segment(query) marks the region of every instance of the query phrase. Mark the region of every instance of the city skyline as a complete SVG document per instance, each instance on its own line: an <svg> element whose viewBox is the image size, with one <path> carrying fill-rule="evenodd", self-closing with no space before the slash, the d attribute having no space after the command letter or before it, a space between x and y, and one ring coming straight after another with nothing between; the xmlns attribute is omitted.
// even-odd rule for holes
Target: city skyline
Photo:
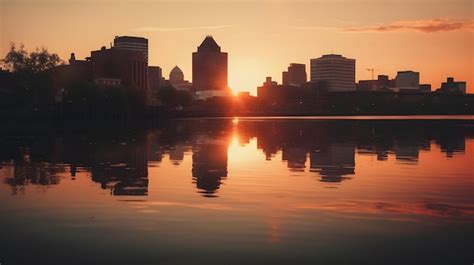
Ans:
<svg viewBox="0 0 474 265"><path fill-rule="evenodd" d="M65 61L73 51L78 59L86 57L91 50L96 50L104 45L108 46L114 36L123 35L139 36L149 39L149 65L160 65L165 77L176 64L184 71L185 79L192 80L192 65L191 54L206 35L212 35L229 55L229 86L235 91L249 91L256 96L256 89L268 75L281 84L281 73L291 63L304 63L309 74L309 60L333 52L356 60L356 80L369 80L372 74L364 69L375 68L375 74L387 74L393 79L398 71L412 70L420 73L420 83L431 83L434 91L450 76L467 82L468 93L473 93L473 31L472 2L460 0L426 7L426 1L417 1L408 6L391 2L381 5L372 1L351 3L340 1L333 3L322 1L305 1L292 4L288 1L238 1L230 3L211 1L200 2L192 1L175 3L158 1L146 1L147 8L134 1L119 1L120 5L108 6L111 11L86 21L80 17L86 10L94 14L104 9L110 1L94 2L87 1L64 4L54 1L45 1L40 4L7 0L0 3L1 23L1 53L6 55L10 42L24 43L28 50L43 46L56 53ZM127 8L142 14L142 18L133 20L136 15L118 17L125 14ZM55 19L65 23L57 23L55 31L47 30ZM424 4L423 14L415 12ZM373 12L369 13L363 8L369 5ZM54 7L57 12L42 12ZM210 16L210 8L216 14ZM247 12L245 17L239 11ZM159 14L164 14L159 21Z"/></svg>

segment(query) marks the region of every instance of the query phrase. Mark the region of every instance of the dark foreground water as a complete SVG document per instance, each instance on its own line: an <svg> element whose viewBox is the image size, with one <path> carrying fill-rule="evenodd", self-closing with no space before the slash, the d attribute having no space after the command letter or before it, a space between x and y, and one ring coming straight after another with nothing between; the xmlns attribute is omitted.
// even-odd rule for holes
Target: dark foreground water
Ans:
<svg viewBox="0 0 474 265"><path fill-rule="evenodd" d="M388 120L367 118L350 120L306 119L201 119L163 122L152 129L134 129L130 127L21 130L2 129L0 140L0 261L1 265L18 264L473 264L474 257L474 117L463 117L467 120Z"/></svg>

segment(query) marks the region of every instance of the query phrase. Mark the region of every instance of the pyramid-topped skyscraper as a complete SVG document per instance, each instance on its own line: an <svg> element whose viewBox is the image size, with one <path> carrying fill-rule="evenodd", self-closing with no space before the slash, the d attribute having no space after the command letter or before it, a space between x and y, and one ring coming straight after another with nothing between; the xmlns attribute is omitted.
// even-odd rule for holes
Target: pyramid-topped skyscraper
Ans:
<svg viewBox="0 0 474 265"><path fill-rule="evenodd" d="M224 52L221 52L221 48L211 36L207 36L201 44L193 54L192 70L193 72L193 87L198 97L204 99L219 96L226 96L229 92L227 80L228 64L228 54Z"/></svg>

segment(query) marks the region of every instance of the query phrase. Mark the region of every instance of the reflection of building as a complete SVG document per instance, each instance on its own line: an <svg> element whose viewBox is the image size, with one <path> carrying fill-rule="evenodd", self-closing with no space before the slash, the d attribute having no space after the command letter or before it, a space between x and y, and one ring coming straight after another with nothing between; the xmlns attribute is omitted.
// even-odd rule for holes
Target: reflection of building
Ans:
<svg viewBox="0 0 474 265"><path fill-rule="evenodd" d="M355 145L350 143L330 143L329 146L325 146L318 150L310 153L310 171L317 172L321 177L321 182L340 182L348 178L344 175L351 175L355 174Z"/></svg>
<svg viewBox="0 0 474 265"><path fill-rule="evenodd" d="M302 172L304 171L307 157L307 153L305 149L304 148L294 147L291 147L287 148L283 148L282 153L282 160L283 160L288 162L288 168L292 171L297 171Z"/></svg>
<svg viewBox="0 0 474 265"><path fill-rule="evenodd" d="M192 170L193 178L198 188L205 197L213 197L217 189L219 189L221 183L221 179L227 177L227 143L223 140L219 140L207 138L200 138L193 149L193 161Z"/></svg>
<svg viewBox="0 0 474 265"><path fill-rule="evenodd" d="M332 54L328 54L316 59L311 59L310 63L311 63L310 81L324 87L329 91L350 91L355 90L355 59L349 59L340 55Z"/></svg>
<svg viewBox="0 0 474 265"><path fill-rule="evenodd" d="M198 51L192 54L193 87L198 97L203 99L218 96L226 96L228 93L227 75L228 61L228 56L226 52L221 52L221 48L211 36L207 36L198 48Z"/></svg>
<svg viewBox="0 0 474 265"><path fill-rule="evenodd" d="M455 154L464 153L465 149L465 139L463 135L454 132L448 136L439 137L436 141L436 142L440 147L443 153L444 152L445 152L447 157L453 157Z"/></svg>
<svg viewBox="0 0 474 265"><path fill-rule="evenodd" d="M110 188L113 195L142 196L148 194L148 153L145 138L139 139L122 144L117 144L104 148L100 148L100 151L95 153L95 157L91 166L92 179L97 182L101 183L102 189Z"/></svg>
<svg viewBox="0 0 474 265"><path fill-rule="evenodd" d="M430 146L430 142L428 139L415 135L410 137L406 135L401 134L400 136L395 139L394 145L393 149L397 160L402 163L415 164L418 162L419 154L420 150L429 150Z"/></svg>
<svg viewBox="0 0 474 265"><path fill-rule="evenodd" d="M291 63L289 67L288 66L288 70L282 73L282 84L284 85L288 85L299 86L307 82L307 77L306 73L305 64L303 64Z"/></svg>

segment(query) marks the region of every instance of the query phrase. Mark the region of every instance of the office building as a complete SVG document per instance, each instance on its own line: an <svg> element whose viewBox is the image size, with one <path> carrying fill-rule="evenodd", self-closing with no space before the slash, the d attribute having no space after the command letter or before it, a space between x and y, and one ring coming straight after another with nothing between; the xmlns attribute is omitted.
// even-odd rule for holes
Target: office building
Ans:
<svg viewBox="0 0 474 265"><path fill-rule="evenodd" d="M164 86L165 81L163 77L162 76L162 71L161 67L157 66L148 66L148 89L147 100L147 104L151 106L154 106L158 105L158 93L161 87Z"/></svg>
<svg viewBox="0 0 474 265"><path fill-rule="evenodd" d="M466 82L464 81L454 81L454 78L452 77L448 77L446 82L443 82L440 89L438 89L438 92L446 93L465 94L466 94Z"/></svg>
<svg viewBox="0 0 474 265"><path fill-rule="evenodd" d="M184 81L184 74L182 70L177 66L175 66L170 72L169 76L169 80L171 85L181 83Z"/></svg>
<svg viewBox="0 0 474 265"><path fill-rule="evenodd" d="M108 49L102 46L102 49L91 52L92 75L92 79L95 84L102 85L109 85L108 82L114 85L119 85L139 93L146 96L147 84L148 86L147 71L148 69L146 59L142 52L136 51L116 49L115 47Z"/></svg>
<svg viewBox="0 0 474 265"><path fill-rule="evenodd" d="M74 53L71 53L69 64L65 64L54 67L51 71L51 75L52 87L55 92L57 92L66 88L86 82L92 82L92 66L89 57L85 60L77 60Z"/></svg>
<svg viewBox="0 0 474 265"><path fill-rule="evenodd" d="M356 89L355 80L355 59L349 59L340 55L332 54L328 54L316 59L311 59L310 63L311 67L310 77L310 81L319 85L319 87L323 87L328 91L352 91Z"/></svg>
<svg viewBox="0 0 474 265"><path fill-rule="evenodd" d="M398 71L395 80L396 84L396 88L400 91L407 90L418 90L419 88L419 81L420 77L419 72L409 71Z"/></svg>
<svg viewBox="0 0 474 265"><path fill-rule="evenodd" d="M305 66L305 64L301 64L293 63L288 67L288 70L282 73L282 84L285 85L300 86L305 83L307 82L307 76Z"/></svg>
<svg viewBox="0 0 474 265"><path fill-rule="evenodd" d="M114 48L124 50L138 51L143 53L145 57L147 62L148 62L148 39L142 37L124 36L116 36L114 40Z"/></svg>
<svg viewBox="0 0 474 265"><path fill-rule="evenodd" d="M175 89L180 90L190 91L191 89L192 84L188 81L184 79L184 74L182 70L177 66L176 66L170 71L169 78L169 84L175 88Z"/></svg>
<svg viewBox="0 0 474 265"><path fill-rule="evenodd" d="M389 89L390 87L390 81L388 76L386 75L378 75L377 79L375 80L361 80L360 79L355 88L359 91L375 91L385 89Z"/></svg>
<svg viewBox="0 0 474 265"><path fill-rule="evenodd" d="M229 90L227 81L228 63L228 54L224 52L221 52L221 48L211 36L207 36L198 48L197 52L193 52L192 59L193 87L198 98L203 99L219 96L225 96L229 94Z"/></svg>

